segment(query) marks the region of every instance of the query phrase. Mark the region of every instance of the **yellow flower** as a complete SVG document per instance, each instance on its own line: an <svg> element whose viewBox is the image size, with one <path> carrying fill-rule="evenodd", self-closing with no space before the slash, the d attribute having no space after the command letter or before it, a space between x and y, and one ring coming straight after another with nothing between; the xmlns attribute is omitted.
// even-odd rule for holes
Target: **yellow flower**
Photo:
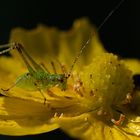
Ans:
<svg viewBox="0 0 140 140"><path fill-rule="evenodd" d="M73 28L69 31L63 32L55 28L50 28L40 25L35 29L31 31L19 28L12 31L10 42L19 42L24 45L25 48L32 57L39 63L44 63L50 73L55 73L50 62L54 62L57 73L62 73L62 65L64 64L68 73L71 68L73 61L80 49L88 39L88 38L92 31L93 36L89 43L76 63L71 75L67 82L66 90L62 91L60 87L54 86L43 92L47 99L44 105L44 100L39 91L29 91L16 86L5 92L1 89L1 93L5 95L0 97L0 134L11 135L21 135L36 134L51 131L58 128L63 130L73 137L90 140L111 140L115 139L124 140L138 140L140 137L140 92L138 88L134 86L133 76L136 74L140 74L140 65L138 60L119 60L116 55L106 52L99 40L96 31L85 18L74 22ZM17 77L27 72L27 68L21 59L19 59L19 55L16 51L12 51L12 57L6 57L4 56L0 57L0 82L0 87L3 89L7 89L15 82ZM57 61L59 60L61 64Z"/></svg>

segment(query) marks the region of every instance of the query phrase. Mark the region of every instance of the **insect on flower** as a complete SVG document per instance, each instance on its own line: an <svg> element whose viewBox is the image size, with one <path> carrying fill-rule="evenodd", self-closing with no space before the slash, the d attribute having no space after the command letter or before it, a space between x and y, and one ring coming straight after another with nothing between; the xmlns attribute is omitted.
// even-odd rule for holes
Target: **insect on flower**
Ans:
<svg viewBox="0 0 140 140"><path fill-rule="evenodd" d="M139 60L125 59L120 60L116 55L107 52L103 47L96 34L96 32L86 19L79 20L75 21L71 32L63 32L56 30L51 37L48 38L51 29L41 25L35 31L33 35L31 31L26 31L20 28L16 29L12 33L11 42L18 39L17 43L12 43L6 45L2 45L3 49L0 53L0 55L13 50L13 57L0 56L0 61L0 85L0 93L6 96L0 96L0 134L20 136L34 134L38 134L51 131L59 128L63 130L73 137L88 140L109 140L117 139L122 140L139 140L140 134L140 99L139 80L136 74L140 74L140 64ZM53 62L52 63L52 69L48 66L50 62L46 63L46 67L33 61L39 59L48 61L46 53L51 54ZM32 57L37 48L28 53L28 47L26 50L26 46L30 46L34 48L38 46L44 47L44 54L39 47L41 57ZM80 43L86 38L87 41L82 46L72 63L70 59L77 50L76 46L80 47ZM103 25L124 0L120 0L121 2L108 15L97 29L100 30ZM20 61L16 60L17 56L16 51L21 57L27 68L20 64ZM62 62L67 65L72 64L68 71L63 67ZM55 55L59 61L58 65L55 65ZM87 34L92 31L92 35L87 39ZM17 76L22 74L16 81ZM80 65L78 62L81 56ZM53 49L54 45L57 51ZM88 51L84 50L88 47ZM29 72L25 72L26 68ZM13 85L10 83L15 81Z"/></svg>
<svg viewBox="0 0 140 140"><path fill-rule="evenodd" d="M2 46L3 48L8 47L10 48L4 50L1 52L0 53L1 54L5 53L13 49L17 49L17 50L22 58L28 69L28 72L19 77L16 81L14 85L13 85L7 89L1 89L4 91L8 91L15 86L21 87L22 88L26 90L29 90L36 91L36 90L40 92L44 98L44 104L46 100L46 98L43 92L43 91L48 90L52 87L57 86L62 90L66 90L67 83L67 79L69 76L65 74L56 74L58 73L50 74L44 66L44 64L42 68L41 65L37 64L33 59L26 51L23 46L19 43L13 43L5 45ZM53 62L52 64L54 68L55 69Z"/></svg>
<svg viewBox="0 0 140 140"><path fill-rule="evenodd" d="M44 99L44 105L46 101L46 98L43 92L55 86L59 87L62 91L66 90L67 86L67 80L71 75L74 65L75 64L79 57L86 45L84 45L78 55L75 59L69 73L66 73L62 65L59 63L62 69L63 74L57 74L56 71L55 67L53 62L51 62L54 72L53 74L50 73L44 65L45 64L37 64L31 56L27 53L22 44L18 43L9 43L11 44L6 44L1 46L1 48L8 48L0 52L0 54L3 54L10 51L10 50L17 49L18 52L22 58L28 70L28 72L24 74L17 78L16 82L10 87L7 89L2 89L3 92L9 91L11 89L15 87L15 86L20 87L26 90L35 91L39 91L43 97ZM86 43L87 44L89 41Z"/></svg>
<svg viewBox="0 0 140 140"><path fill-rule="evenodd" d="M78 59L83 52L83 51L89 43L91 39L91 37L89 37L84 46L83 46L74 60L70 69L68 73L66 73L62 66L61 66L63 73L61 74L56 73L55 67L52 62L52 64L54 71L54 73L50 73L44 65L40 65L35 62L34 60L27 52L24 48L22 44L18 43L12 43L0 46L2 47L0 48L4 48L4 50L0 52L0 54L3 54L10 51L14 49L16 49L26 65L27 66L28 72L20 76L12 86L7 89L2 89L5 95L5 92L10 90L16 86L26 90L35 91L39 91L43 97L44 99L44 105L46 101L47 100L44 94L45 91L49 91L50 89L51 88L56 86L62 90L63 91L67 90L67 81L68 79L71 75L74 67ZM119 7L124 0L121 0L121 1L108 15L100 25L97 30L100 30L101 28L104 24L110 17ZM117 125L121 124L125 117L122 113L120 116L120 118L117 122L115 119L111 119L112 122ZM80 83L80 80L79 80L76 86L77 90L76 88L77 91L80 85L81 87Z"/></svg>

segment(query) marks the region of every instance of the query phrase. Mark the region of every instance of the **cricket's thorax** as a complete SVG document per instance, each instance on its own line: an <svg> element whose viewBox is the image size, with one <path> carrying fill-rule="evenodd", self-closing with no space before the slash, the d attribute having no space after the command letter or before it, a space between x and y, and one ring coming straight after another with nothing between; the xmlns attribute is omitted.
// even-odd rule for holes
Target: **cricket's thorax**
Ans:
<svg viewBox="0 0 140 140"><path fill-rule="evenodd" d="M39 90L37 89L42 90L46 90L55 86L58 86L61 90L65 90L66 88L67 80L64 74L49 74L45 72L35 72L34 75L32 75L28 73L25 74L19 77L17 80L17 86L23 88L27 90ZM19 80L22 82L18 82Z"/></svg>

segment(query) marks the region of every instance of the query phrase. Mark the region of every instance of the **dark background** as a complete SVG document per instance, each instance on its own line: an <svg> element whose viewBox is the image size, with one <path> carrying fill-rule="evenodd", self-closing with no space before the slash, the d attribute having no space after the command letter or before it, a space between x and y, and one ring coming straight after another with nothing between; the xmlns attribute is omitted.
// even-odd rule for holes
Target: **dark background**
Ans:
<svg viewBox="0 0 140 140"><path fill-rule="evenodd" d="M59 0L28 0L29 1L23 0L1 0L0 5L0 45L8 42L10 30L15 27L24 27L28 29L31 29L36 27L38 23L42 23L51 26L56 26L60 29L65 30L70 29L71 26L74 20L83 17L88 17L92 23L93 23L98 27L103 20L107 15L116 5L120 0L94 0L90 1L88 0L74 1L70 1L66 0L63 2ZM126 0L121 6L111 17L105 24L102 28L99 33L102 41L106 49L110 52L116 53L123 57L135 57L140 58L140 43L139 39L140 27L140 0ZM14 137L0 136L0 139L13 140L24 140L28 138L39 139L47 139L58 140L60 139L69 140L71 139L60 130L56 130L56 131L40 135L21 137Z"/></svg>

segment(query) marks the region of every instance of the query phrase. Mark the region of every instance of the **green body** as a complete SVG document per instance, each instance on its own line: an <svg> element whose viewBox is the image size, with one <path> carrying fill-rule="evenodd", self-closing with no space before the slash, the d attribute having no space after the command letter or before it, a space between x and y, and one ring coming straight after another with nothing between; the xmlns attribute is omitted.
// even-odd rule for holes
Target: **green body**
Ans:
<svg viewBox="0 0 140 140"><path fill-rule="evenodd" d="M49 73L45 67L43 69L42 66L36 63L33 59L26 51L22 45L23 44L17 43L13 43L11 47L1 52L0 54L3 54L13 49L18 49L16 50L20 53L19 54L23 60L26 66L27 66L28 71L29 72L24 74L19 77L18 78L16 82L12 87L16 86L26 90L35 91L39 91L41 92L42 90L45 91L53 87L58 86L61 90L65 90L66 88L67 82L67 78L65 74L58 74L54 73L54 74ZM4 47L9 47L9 45L5 45ZM12 89L10 88L5 91Z"/></svg>
<svg viewBox="0 0 140 140"><path fill-rule="evenodd" d="M16 82L17 82L16 86L19 87L24 88L22 89L33 91L37 90L41 90L45 91L52 87L57 86L62 90L65 90L66 88L67 80L64 74L49 74L45 72L41 71L41 73L39 70L37 73L36 71L33 75L29 73L26 73L18 78Z"/></svg>

